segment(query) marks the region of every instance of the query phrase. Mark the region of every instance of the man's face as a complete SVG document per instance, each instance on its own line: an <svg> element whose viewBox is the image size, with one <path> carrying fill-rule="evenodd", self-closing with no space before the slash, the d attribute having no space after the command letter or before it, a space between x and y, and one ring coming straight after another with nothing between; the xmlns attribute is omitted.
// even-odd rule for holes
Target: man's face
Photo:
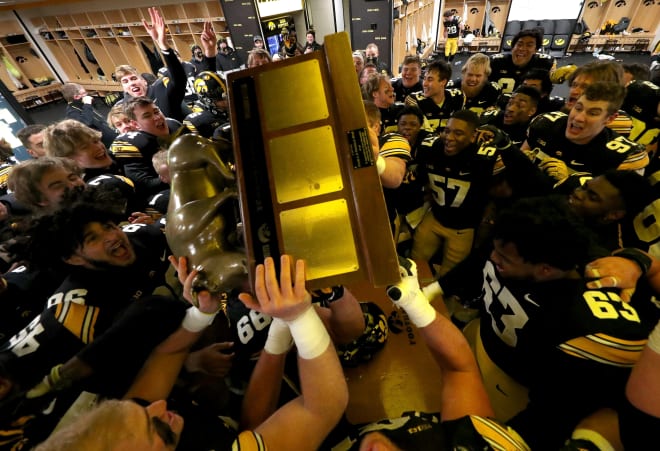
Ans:
<svg viewBox="0 0 660 451"><path fill-rule="evenodd" d="M193 55L196 60L198 61L202 61L204 57L202 50L198 48L197 47L194 51Z"/></svg>
<svg viewBox="0 0 660 451"><path fill-rule="evenodd" d="M407 139L411 146L416 143L417 137L421 128L422 124L417 116L413 114L402 114L399 118L397 125L398 127L397 131L403 136Z"/></svg>
<svg viewBox="0 0 660 451"><path fill-rule="evenodd" d="M363 59L357 56L353 56L353 62L356 73L357 74L359 75L362 70L364 66L364 64Z"/></svg>
<svg viewBox="0 0 660 451"><path fill-rule="evenodd" d="M408 88L413 86L420 81L421 72L421 68L419 64L414 63L410 63L402 67L401 77L403 86Z"/></svg>
<svg viewBox="0 0 660 451"><path fill-rule="evenodd" d="M64 198L74 191L82 191L86 185L80 176L64 168L55 167L45 173L38 184L38 188L41 196L40 206L47 208L54 209L58 207Z"/></svg>
<svg viewBox="0 0 660 451"><path fill-rule="evenodd" d="M503 124L508 125L522 124L529 121L536 111L536 106L532 103L532 99L528 95L520 93L513 93L506 106L503 120Z"/></svg>
<svg viewBox="0 0 660 451"><path fill-rule="evenodd" d="M259 48L263 49L264 48L264 44L263 40L259 40L261 39L254 41L254 46L255 48Z"/></svg>
<svg viewBox="0 0 660 451"><path fill-rule="evenodd" d="M120 81L122 86L123 91L134 97L138 97L145 96L147 93L148 84L144 78L137 74L128 74L121 77Z"/></svg>
<svg viewBox="0 0 660 451"><path fill-rule="evenodd" d="M616 113L610 115L607 110L609 105L607 101L602 100L594 101L589 100L583 95L578 100L569 113L567 125L565 133L566 138L577 144L587 144L596 136L616 117Z"/></svg>
<svg viewBox="0 0 660 451"><path fill-rule="evenodd" d="M370 47L365 50L365 56L367 61L371 62L375 61L378 57L379 56L379 52L377 48L373 47Z"/></svg>
<svg viewBox="0 0 660 451"><path fill-rule="evenodd" d="M368 78L370 74L377 73L377 69L374 67L368 67L363 70L360 80L360 84L364 84Z"/></svg>
<svg viewBox="0 0 660 451"><path fill-rule="evenodd" d="M306 39L307 43L312 44L314 42L315 38L311 33L307 33L306 35Z"/></svg>
<svg viewBox="0 0 660 451"><path fill-rule="evenodd" d="M505 279L528 280L534 280L536 265L525 261L519 254L517 250L517 246L511 242L504 243L497 239L493 241L494 247L490 255L490 259L500 276Z"/></svg>
<svg viewBox="0 0 660 451"><path fill-rule="evenodd" d="M478 94L486 83L487 79L484 65L478 65L472 64L467 67L461 85L462 89L467 97L473 97Z"/></svg>
<svg viewBox="0 0 660 451"><path fill-rule="evenodd" d="M132 245L123 231L115 224L111 222L91 222L85 226L83 233L82 242L70 257L64 260L67 263L76 266L81 266L89 269L98 270L105 269L109 267L127 267L135 262L136 256Z"/></svg>
<svg viewBox="0 0 660 451"><path fill-rule="evenodd" d="M474 130L469 123L460 119L450 118L444 131L444 151L446 155L451 156L456 155L462 151L475 141L475 135Z"/></svg>
<svg viewBox="0 0 660 451"><path fill-rule="evenodd" d="M381 80L379 85L379 89L373 93L373 99L375 104L380 108L387 108L391 106L394 102L395 98L393 89L390 82L385 80Z"/></svg>
<svg viewBox="0 0 660 451"><path fill-rule="evenodd" d="M514 65L522 67L528 64L537 50L536 45L536 38L529 36L519 38L512 50L512 60Z"/></svg>
<svg viewBox="0 0 660 451"><path fill-rule="evenodd" d="M44 140L43 136L43 132L39 132L32 135L27 139L29 143L29 148L25 150L34 158L38 158L46 155L46 152L43 146L43 142Z"/></svg>
<svg viewBox="0 0 660 451"><path fill-rule="evenodd" d="M112 161L103 142L99 139L95 139L84 145L79 146L76 152L73 154L72 159L77 162L78 166L84 169L101 168L109 167L112 163Z"/></svg>
<svg viewBox="0 0 660 451"><path fill-rule="evenodd" d="M582 96L587 87L593 83L594 79L589 75L581 74L575 77L569 88L569 94L568 99L565 104L565 108L569 109L573 108L578 99Z"/></svg>
<svg viewBox="0 0 660 451"><path fill-rule="evenodd" d="M599 176L585 182L582 186L575 189L569 196L568 200L569 206L576 214L586 219L594 219L604 223L611 222L620 218L625 212L625 206L619 190L615 187L603 176Z"/></svg>
<svg viewBox="0 0 660 451"><path fill-rule="evenodd" d="M164 116L158 107L154 104L142 106L137 106L134 108L134 112L138 129L156 136L160 136L164 137L169 135L169 130Z"/></svg>
<svg viewBox="0 0 660 451"><path fill-rule="evenodd" d="M229 52L228 44L226 42L222 42L218 44L218 48L221 53L225 54Z"/></svg>
<svg viewBox="0 0 660 451"><path fill-rule="evenodd" d="M548 94L542 92L543 87L542 86L542 80L538 79L524 79L522 83L522 86L529 86L534 88L540 93L541 97L546 97L547 95Z"/></svg>
<svg viewBox="0 0 660 451"><path fill-rule="evenodd" d="M137 131L138 127L137 123L126 116L126 115L122 114L121 115L113 116L111 119L114 128L121 134L126 133L132 131Z"/></svg>
<svg viewBox="0 0 660 451"><path fill-rule="evenodd" d="M428 71L423 81L423 90L424 96L432 98L438 96L443 96L445 87L447 83L447 79L441 79L438 71Z"/></svg>

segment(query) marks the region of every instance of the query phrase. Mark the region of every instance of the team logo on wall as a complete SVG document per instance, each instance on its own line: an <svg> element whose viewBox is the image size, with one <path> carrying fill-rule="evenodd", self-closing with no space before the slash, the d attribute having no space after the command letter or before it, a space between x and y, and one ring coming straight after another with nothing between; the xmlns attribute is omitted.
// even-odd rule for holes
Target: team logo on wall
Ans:
<svg viewBox="0 0 660 451"><path fill-rule="evenodd" d="M474 7L470 9L470 13L474 15L474 14L478 14L479 12L478 8Z"/></svg>
<svg viewBox="0 0 660 451"><path fill-rule="evenodd" d="M616 7L621 7L626 6L626 1L624 0L618 0L615 4Z"/></svg>
<svg viewBox="0 0 660 451"><path fill-rule="evenodd" d="M554 40L554 44L558 46L563 46L566 42L567 41L563 38L558 38Z"/></svg>
<svg viewBox="0 0 660 451"><path fill-rule="evenodd" d="M491 10L492 13L496 14L500 12L501 10L499 6L496 6L491 9Z"/></svg>
<svg viewBox="0 0 660 451"><path fill-rule="evenodd" d="M270 31L274 31L276 28L275 22L269 21L267 25L268 30Z"/></svg>
<svg viewBox="0 0 660 451"><path fill-rule="evenodd" d="M588 8L593 9L593 8L597 8L599 6L598 2L594 1L593 1L588 4Z"/></svg>

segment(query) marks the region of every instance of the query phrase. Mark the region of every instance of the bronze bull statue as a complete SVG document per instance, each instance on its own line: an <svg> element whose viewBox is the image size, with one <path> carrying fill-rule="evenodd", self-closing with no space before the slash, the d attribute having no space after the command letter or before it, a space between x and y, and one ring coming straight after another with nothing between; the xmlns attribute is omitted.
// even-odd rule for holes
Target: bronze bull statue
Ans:
<svg viewBox="0 0 660 451"><path fill-rule="evenodd" d="M165 231L169 245L174 255L187 257L189 270L196 269L200 271L193 283L193 297L196 302L196 293L204 289L214 294L223 295L234 289L248 289L248 278L246 256L238 244L236 215L238 197L235 174L220 155L231 154L231 144L227 141L212 141L197 135L188 134L178 137L171 145L168 152L168 161L171 180L171 190Z"/></svg>

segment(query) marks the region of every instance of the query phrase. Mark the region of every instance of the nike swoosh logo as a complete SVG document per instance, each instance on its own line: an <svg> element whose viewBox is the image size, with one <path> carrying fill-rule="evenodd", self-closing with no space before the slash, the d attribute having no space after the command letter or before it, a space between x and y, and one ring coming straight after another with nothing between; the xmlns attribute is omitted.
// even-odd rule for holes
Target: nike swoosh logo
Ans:
<svg viewBox="0 0 660 451"><path fill-rule="evenodd" d="M161 263L162 262L165 262L167 258L167 250L165 250L164 249L163 254L160 258Z"/></svg>
<svg viewBox="0 0 660 451"><path fill-rule="evenodd" d="M486 101L478 101L477 104L480 105L488 102Z"/></svg>
<svg viewBox="0 0 660 451"><path fill-rule="evenodd" d="M581 163L574 160L571 160L570 163L571 165L578 166L584 166L584 163Z"/></svg>
<svg viewBox="0 0 660 451"><path fill-rule="evenodd" d="M465 176L470 174L470 172L467 172L459 171L459 176Z"/></svg>
<svg viewBox="0 0 660 451"><path fill-rule="evenodd" d="M528 293L524 295L524 299L528 302L538 307L540 307L540 305L531 299L530 294Z"/></svg>

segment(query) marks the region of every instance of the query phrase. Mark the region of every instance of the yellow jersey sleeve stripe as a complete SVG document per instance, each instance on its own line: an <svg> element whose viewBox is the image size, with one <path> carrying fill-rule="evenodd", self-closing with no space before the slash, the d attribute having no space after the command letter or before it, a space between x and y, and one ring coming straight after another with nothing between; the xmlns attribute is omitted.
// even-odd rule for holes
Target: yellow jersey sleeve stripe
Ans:
<svg viewBox="0 0 660 451"><path fill-rule="evenodd" d="M558 347L564 352L575 357L593 361L607 365L621 367L632 367L638 359L647 340L639 341L633 341L623 344L620 339L610 340L603 337L596 337L591 335L573 339L559 345Z"/></svg>
<svg viewBox="0 0 660 451"><path fill-rule="evenodd" d="M476 416L470 416L471 421L475 429L488 443L494 450L501 451L532 451L526 443L514 430L487 418Z"/></svg>
<svg viewBox="0 0 660 451"><path fill-rule="evenodd" d="M619 170L627 170L632 171L642 169L648 165L650 161L648 154L644 151L641 151L630 154L617 168Z"/></svg>
<svg viewBox="0 0 660 451"><path fill-rule="evenodd" d="M266 451L267 447L261 435L254 431L242 431L233 443L232 446L232 451Z"/></svg>
<svg viewBox="0 0 660 451"><path fill-rule="evenodd" d="M83 343L87 344L92 342L94 338L95 326L100 310L99 308L68 302L64 302L56 305L55 317L57 321L61 323L64 327L76 336L80 338Z"/></svg>

